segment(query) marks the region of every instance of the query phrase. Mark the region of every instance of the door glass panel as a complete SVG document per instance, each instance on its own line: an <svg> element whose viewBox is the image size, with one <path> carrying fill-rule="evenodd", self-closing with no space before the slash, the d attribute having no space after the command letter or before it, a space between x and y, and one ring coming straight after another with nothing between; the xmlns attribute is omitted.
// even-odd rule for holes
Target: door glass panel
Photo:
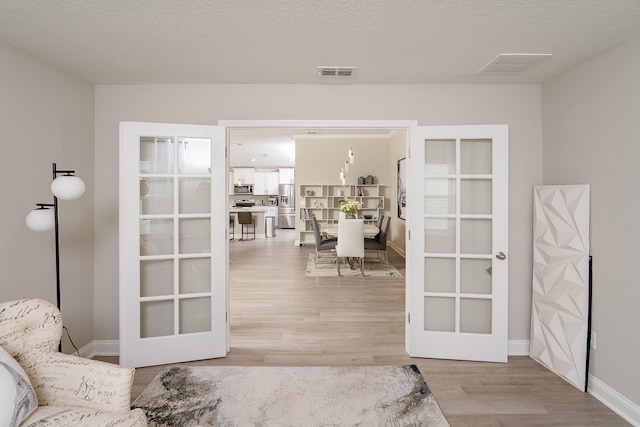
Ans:
<svg viewBox="0 0 640 427"><path fill-rule="evenodd" d="M181 299L179 303L180 315L180 327L179 329L181 334L195 333L200 332L206 332L211 331L211 298L207 297L197 298Z"/></svg>
<svg viewBox="0 0 640 427"><path fill-rule="evenodd" d="M468 333L476 333L491 334L491 308L492 302L488 299L483 299L461 298L460 303L460 331Z"/></svg>
<svg viewBox="0 0 640 427"><path fill-rule="evenodd" d="M455 258L427 258L425 258L425 292L455 292Z"/></svg>
<svg viewBox="0 0 640 427"><path fill-rule="evenodd" d="M492 234L491 219L461 219L461 252L468 254L490 254L492 251Z"/></svg>
<svg viewBox="0 0 640 427"><path fill-rule="evenodd" d="M205 292L209 292L211 285L211 259L207 257L208 258L199 258L181 259L179 262L179 290L180 294L184 294Z"/></svg>
<svg viewBox="0 0 640 427"><path fill-rule="evenodd" d="M460 289L461 293L472 294L492 294L492 259L475 259L463 258L460 262Z"/></svg>
<svg viewBox="0 0 640 427"><path fill-rule="evenodd" d="M174 193L173 178L146 178L140 181L141 193L141 208L140 213L144 215L149 214L173 214ZM146 192L143 196L143 191Z"/></svg>
<svg viewBox="0 0 640 427"><path fill-rule="evenodd" d="M456 179L436 178L429 178L425 180L425 197L424 201L425 205L425 214L436 215L456 214Z"/></svg>
<svg viewBox="0 0 640 427"><path fill-rule="evenodd" d="M207 214L211 212L211 178L179 178L179 190L178 194L179 212L184 213Z"/></svg>
<svg viewBox="0 0 640 427"><path fill-rule="evenodd" d="M174 250L173 246L174 242L173 237L173 219L140 219L140 254L143 256L174 254Z"/></svg>
<svg viewBox="0 0 640 427"><path fill-rule="evenodd" d="M464 175L475 174L492 174L492 140L461 140L460 155L461 170L460 173Z"/></svg>
<svg viewBox="0 0 640 427"><path fill-rule="evenodd" d="M456 141L452 139L453 140L427 140L425 147L425 175L447 175L456 173Z"/></svg>
<svg viewBox="0 0 640 427"><path fill-rule="evenodd" d="M211 253L211 220L208 218L192 218L188 219L179 219L179 253L182 254L205 253Z"/></svg>
<svg viewBox="0 0 640 427"><path fill-rule="evenodd" d="M164 174L173 173L175 161L174 152L174 140L170 137L140 137L140 149L139 172L143 174Z"/></svg>
<svg viewBox="0 0 640 427"><path fill-rule="evenodd" d="M207 138L180 138L178 146L178 174L197 174L202 175L210 174L211 170L211 140Z"/></svg>
<svg viewBox="0 0 640 427"><path fill-rule="evenodd" d="M165 301L149 301L140 303L140 337L144 338L174 335L173 324L174 315L173 300L167 300Z"/></svg>
<svg viewBox="0 0 640 427"><path fill-rule="evenodd" d="M461 194L461 214L491 214L492 210L492 181L488 179L462 179L460 192Z"/></svg>
<svg viewBox="0 0 640 427"><path fill-rule="evenodd" d="M424 309L425 313L424 330L427 331L435 331L454 332L455 328L455 298L437 297L425 297L424 301L425 305Z"/></svg>
<svg viewBox="0 0 640 427"><path fill-rule="evenodd" d="M140 262L140 297L168 295L174 294L173 279L173 260L144 260Z"/></svg>
<svg viewBox="0 0 640 427"><path fill-rule="evenodd" d="M455 253L456 247L456 220L449 218L425 218L425 251L432 253Z"/></svg>

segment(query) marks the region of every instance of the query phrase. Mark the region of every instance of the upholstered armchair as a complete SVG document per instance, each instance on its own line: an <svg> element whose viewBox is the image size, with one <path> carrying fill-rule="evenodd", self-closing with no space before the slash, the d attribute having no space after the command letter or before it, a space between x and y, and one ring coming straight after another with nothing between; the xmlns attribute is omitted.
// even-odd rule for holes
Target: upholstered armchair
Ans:
<svg viewBox="0 0 640 427"><path fill-rule="evenodd" d="M0 363L0 369L4 368L18 378L15 372L22 368L35 392L37 407L22 411L22 415L34 411L18 425L23 426L129 426L142 427L147 425L146 417L140 409L130 410L130 400L134 369L60 353L57 349L63 332L61 313L53 304L41 299L25 299L0 304L0 345L4 351L0 351L12 363L17 362L15 369L9 369L7 364ZM18 403L26 408L30 405L16 392ZM4 386L11 376L5 374ZM14 422L18 413L15 409Z"/></svg>

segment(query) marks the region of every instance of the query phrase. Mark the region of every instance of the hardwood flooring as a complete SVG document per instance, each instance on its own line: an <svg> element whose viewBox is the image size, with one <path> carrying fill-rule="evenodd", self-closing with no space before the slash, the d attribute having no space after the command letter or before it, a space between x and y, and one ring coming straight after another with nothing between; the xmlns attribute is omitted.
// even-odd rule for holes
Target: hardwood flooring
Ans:
<svg viewBox="0 0 640 427"><path fill-rule="evenodd" d="M297 247L293 245L294 230L277 230L277 237L250 241L230 241L230 352L226 358L191 362L192 365L225 365L306 366L329 365L390 365L413 364L418 366L452 427L465 426L623 426L630 425L590 395L579 391L528 357L510 357L507 364L485 363L411 358L406 355L404 344L405 279L404 259L393 251L389 251L389 260L403 274L402 278L385 277L381 278L354 277L312 278L305 277L307 257L314 250L311 246ZM133 396L137 396L164 366L137 368ZM102 360L117 362L115 357L96 357Z"/></svg>

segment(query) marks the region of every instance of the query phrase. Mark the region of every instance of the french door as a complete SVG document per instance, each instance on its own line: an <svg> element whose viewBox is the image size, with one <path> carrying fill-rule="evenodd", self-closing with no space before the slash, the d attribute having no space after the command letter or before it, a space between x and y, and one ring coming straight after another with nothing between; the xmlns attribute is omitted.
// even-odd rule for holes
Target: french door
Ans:
<svg viewBox="0 0 640 427"><path fill-rule="evenodd" d="M146 366L226 356L227 348L227 269L228 251L226 233L227 222L225 201L227 197L226 146L224 127L127 122L120 125L120 272L119 298L120 363L134 367Z"/></svg>
<svg viewBox="0 0 640 427"><path fill-rule="evenodd" d="M486 126L435 126L411 128L408 172L407 309L407 351L411 356L418 357L501 362L507 362L508 328L508 127L504 125Z"/></svg>

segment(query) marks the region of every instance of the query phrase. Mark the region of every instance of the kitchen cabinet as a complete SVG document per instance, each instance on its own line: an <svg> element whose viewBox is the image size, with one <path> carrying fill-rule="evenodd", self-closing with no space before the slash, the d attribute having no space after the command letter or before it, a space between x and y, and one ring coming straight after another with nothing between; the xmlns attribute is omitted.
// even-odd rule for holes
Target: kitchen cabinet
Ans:
<svg viewBox="0 0 640 427"><path fill-rule="evenodd" d="M234 183L237 184L240 182L243 184L254 184L255 168L233 168Z"/></svg>
<svg viewBox="0 0 640 427"><path fill-rule="evenodd" d="M278 195L279 177L279 173L275 171L256 171L254 175L254 195Z"/></svg>
<svg viewBox="0 0 640 427"><path fill-rule="evenodd" d="M279 168L279 184L291 184L295 183L294 179L294 175L295 169L293 168Z"/></svg>

